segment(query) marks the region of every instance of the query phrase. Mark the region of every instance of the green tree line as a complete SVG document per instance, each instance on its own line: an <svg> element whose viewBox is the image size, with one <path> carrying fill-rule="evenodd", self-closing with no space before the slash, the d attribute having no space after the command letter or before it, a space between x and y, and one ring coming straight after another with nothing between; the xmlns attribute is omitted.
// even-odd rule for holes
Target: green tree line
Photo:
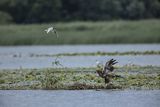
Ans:
<svg viewBox="0 0 160 107"><path fill-rule="evenodd" d="M160 0L0 0L0 23L45 23L59 21L66 21L81 20L85 21L90 20L94 21L103 20L115 20L119 19L134 20L144 19L155 18L160 18Z"/></svg>

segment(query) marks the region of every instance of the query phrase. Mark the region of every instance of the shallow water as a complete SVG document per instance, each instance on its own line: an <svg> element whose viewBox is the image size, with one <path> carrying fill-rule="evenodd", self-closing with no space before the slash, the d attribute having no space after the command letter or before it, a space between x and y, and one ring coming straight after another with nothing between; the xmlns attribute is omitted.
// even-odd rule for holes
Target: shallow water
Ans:
<svg viewBox="0 0 160 107"><path fill-rule="evenodd" d="M47 56L39 57L31 57L32 54L45 54L49 55L50 54L65 53L84 52L95 52L99 51L108 52L114 52L139 51L160 51L160 44L137 44L131 45L133 44L124 45L120 44L122 45L69 45L49 46L0 46L0 69L13 69L22 67L23 68L38 68L53 67L52 62L56 61L55 60L55 57L45 57ZM131 64L139 65L143 66L150 65L156 66L160 66L160 55L145 55L129 56L131 55L120 56L116 55L118 56L63 56L58 59L63 66L64 67L92 67L96 66L96 60L104 62L109 59L114 58L118 60L120 66ZM61 66L57 66L55 67L59 67Z"/></svg>
<svg viewBox="0 0 160 107"><path fill-rule="evenodd" d="M116 60L120 63L116 64L120 66L127 65L132 65L132 64L144 66L148 65L159 66L160 66L160 56L158 55L143 55L131 56L127 55L125 56L67 56L61 57L58 59L59 61L63 66L64 67L96 67L96 60L100 61L103 63L105 63L105 61L110 59L113 58L118 59ZM9 57L11 58L6 57L2 56L4 57L0 57L0 69L9 69L26 68L38 68L55 67L62 67L60 66L53 66L52 63L57 58L53 57Z"/></svg>
<svg viewBox="0 0 160 107"><path fill-rule="evenodd" d="M147 51L151 50L156 51L160 51L160 44L118 44L116 45L62 45L46 46L0 46L0 55L4 55L21 54L25 55L34 54L52 54L65 53L69 53L86 52L95 52L99 51L106 52L119 52L136 51Z"/></svg>
<svg viewBox="0 0 160 107"><path fill-rule="evenodd" d="M14 90L6 91L0 90L0 107L116 107L159 107L160 103L160 90L143 90L139 91L131 90L120 91L104 90L99 91L91 90L68 91L63 90L57 91L46 91L38 90L34 91L24 90Z"/></svg>

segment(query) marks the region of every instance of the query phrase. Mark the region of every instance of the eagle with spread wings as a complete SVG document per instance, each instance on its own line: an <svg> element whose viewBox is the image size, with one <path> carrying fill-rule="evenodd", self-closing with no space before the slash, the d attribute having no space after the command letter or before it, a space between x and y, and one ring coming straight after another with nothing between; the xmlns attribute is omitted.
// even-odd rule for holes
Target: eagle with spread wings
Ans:
<svg viewBox="0 0 160 107"><path fill-rule="evenodd" d="M100 68L96 70L96 71L100 77L104 78L105 79L105 83L109 83L110 82L110 78L116 77L120 77L119 76L111 74L111 72L115 71L114 70L114 66L112 66L119 62L115 61L117 60L112 59L108 61L107 61L104 66L103 68Z"/></svg>

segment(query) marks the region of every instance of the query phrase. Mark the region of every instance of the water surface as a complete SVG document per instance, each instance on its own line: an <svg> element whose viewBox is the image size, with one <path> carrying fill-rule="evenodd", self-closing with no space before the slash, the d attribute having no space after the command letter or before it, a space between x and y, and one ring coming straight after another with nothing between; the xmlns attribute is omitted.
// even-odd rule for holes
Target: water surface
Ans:
<svg viewBox="0 0 160 107"><path fill-rule="evenodd" d="M62 90L58 91L44 91L38 90L34 91L24 90L19 91L21 90L13 91L15 90L7 91L0 90L0 107L159 107L160 103L160 90L143 90L139 91L131 90L120 91L104 90L99 91L91 90L69 91Z"/></svg>
<svg viewBox="0 0 160 107"><path fill-rule="evenodd" d="M160 44L118 44L114 45L115 44L111 45L62 45L44 46L0 46L0 55L20 54L26 55L31 54L50 54L67 53L75 53L80 52L78 53L87 52L95 52L99 51L106 52L120 52L137 51L141 51L139 52L148 51L160 51Z"/></svg>
<svg viewBox="0 0 160 107"><path fill-rule="evenodd" d="M53 67L52 62L56 61L55 60L55 57L45 57L47 56L39 57L31 57L31 55L36 54L45 54L50 55L55 54L62 53L89 52L95 52L99 51L108 52L117 52L136 51L142 51L140 52L147 51L160 51L160 44L121 44L119 45L65 45L45 46L0 46L0 69L13 69L22 67L23 68L40 68ZM139 65L144 66L151 65L156 66L160 66L160 55L142 55L132 56L128 55L122 56L116 55L118 56L63 56L58 59L63 66L66 67L94 67L96 63L96 60L100 61L104 62L103 63L112 58L117 59L119 63L117 63L121 66L131 64Z"/></svg>
<svg viewBox="0 0 160 107"><path fill-rule="evenodd" d="M1 57L0 55L0 69L9 69L26 68L39 68L56 67L92 67L96 67L96 62L97 60L103 63L103 64L108 60L112 58L116 59L119 63L117 65L121 66L128 65L138 65L145 66L149 65L156 66L160 66L160 56L158 55L142 55L132 56L127 55L123 56L64 56L59 58L58 61L64 66L56 66L52 65L52 62L54 62L56 58L54 57L10 57L10 58L2 56L4 57Z"/></svg>

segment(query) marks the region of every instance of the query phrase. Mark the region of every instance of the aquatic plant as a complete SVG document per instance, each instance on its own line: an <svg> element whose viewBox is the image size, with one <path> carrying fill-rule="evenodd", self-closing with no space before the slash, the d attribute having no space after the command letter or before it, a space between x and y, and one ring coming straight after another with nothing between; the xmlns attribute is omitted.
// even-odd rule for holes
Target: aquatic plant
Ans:
<svg viewBox="0 0 160 107"><path fill-rule="evenodd" d="M160 51L145 51L141 52L139 51L135 51L121 52L108 52L99 51L95 52L86 52L82 53L84 52L80 53L66 53L52 54L30 54L30 57L56 57L57 59L61 56L106 56L104 55L112 56L121 55L119 56L128 55L160 55Z"/></svg>
<svg viewBox="0 0 160 107"><path fill-rule="evenodd" d="M64 53L52 55L36 55L39 56L102 56L107 55L111 56L116 55L160 55L160 51L145 51L141 52L139 51L135 51L121 52L110 52L96 51L98 52L94 52L82 53Z"/></svg>
<svg viewBox="0 0 160 107"><path fill-rule="evenodd" d="M55 75L55 73L48 70L47 69L44 73L44 75L42 75L40 81L41 81L41 85L42 89L52 89L56 88L60 78Z"/></svg>
<svg viewBox="0 0 160 107"><path fill-rule="evenodd" d="M160 67L150 66L141 67L141 66L127 66L120 67L116 66L113 68L116 68L112 74L110 75L117 75L122 77L123 78L115 77L110 77L110 83L108 84L104 84L105 80L106 79L102 78L95 72L97 68L55 68L35 69L16 69L0 70L0 89L73 89L124 89L160 89ZM128 68L128 70L126 73L126 68Z"/></svg>

